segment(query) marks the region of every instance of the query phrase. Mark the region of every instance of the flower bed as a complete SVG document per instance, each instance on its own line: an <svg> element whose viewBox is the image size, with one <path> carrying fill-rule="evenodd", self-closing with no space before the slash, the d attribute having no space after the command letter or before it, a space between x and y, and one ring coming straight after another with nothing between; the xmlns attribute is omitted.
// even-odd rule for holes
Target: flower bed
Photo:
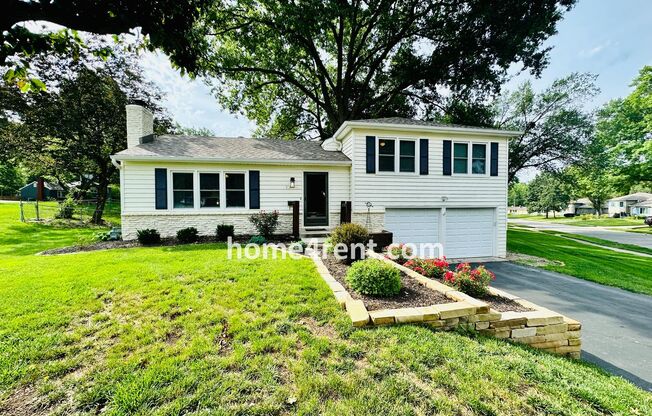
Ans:
<svg viewBox="0 0 652 416"><path fill-rule="evenodd" d="M424 324L437 329L446 330L463 327L477 331L485 335L526 344L532 347L575 358L579 358L581 351L581 323L530 302L494 288L489 288L489 296L500 299L510 305L517 304L527 310L502 312L496 309L498 305L474 298L440 282L426 277L410 269L396 263L376 253L369 251L367 255L373 258L378 258L395 266L405 275L405 279L413 279L419 284L445 296L450 302L425 306L417 306L369 310L365 304L366 299L348 291L345 286L345 282L338 281L319 256L312 256L318 271L333 292L340 305L345 309L356 327L412 323Z"/></svg>

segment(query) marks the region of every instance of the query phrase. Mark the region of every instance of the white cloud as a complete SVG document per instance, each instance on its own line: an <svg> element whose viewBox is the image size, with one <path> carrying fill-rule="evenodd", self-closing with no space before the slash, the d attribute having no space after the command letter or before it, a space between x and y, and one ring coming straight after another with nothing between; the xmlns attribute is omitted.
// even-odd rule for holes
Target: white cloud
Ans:
<svg viewBox="0 0 652 416"><path fill-rule="evenodd" d="M159 86L166 96L162 104L169 112L175 121L186 127L205 127L210 129L218 135L225 136L250 136L255 125L244 117L238 117L221 109L215 98L211 94L210 89L200 80L192 80L187 77L183 77L175 70L171 66L165 54L147 52L142 54L140 62L147 78Z"/></svg>
<svg viewBox="0 0 652 416"><path fill-rule="evenodd" d="M609 40L605 42L589 49L584 49L579 51L579 56L583 58L591 58L599 54L605 50L615 45L616 44Z"/></svg>

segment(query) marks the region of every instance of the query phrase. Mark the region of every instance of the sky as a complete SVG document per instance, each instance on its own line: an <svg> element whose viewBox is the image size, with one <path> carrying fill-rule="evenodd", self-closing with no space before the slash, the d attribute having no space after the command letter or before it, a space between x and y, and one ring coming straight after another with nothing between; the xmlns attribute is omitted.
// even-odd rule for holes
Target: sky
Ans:
<svg viewBox="0 0 652 416"><path fill-rule="evenodd" d="M558 25L558 34L546 41L546 46L552 46L548 67L543 72L541 78L535 79L528 73L520 74L507 83L506 88L512 89L525 79L531 79L536 90L543 89L556 79L574 72L590 72L598 75L597 83L602 92L587 107L596 109L609 100L627 95L630 90L630 83L644 65L652 65L652 0L579 0L575 8L569 11ZM146 53L141 61L148 77L160 86L166 94L164 105L175 120L185 127L207 127L220 136L246 136L251 134L255 125L242 116L237 116L221 109L209 88L200 80L192 81L181 76L171 68L164 54Z"/></svg>

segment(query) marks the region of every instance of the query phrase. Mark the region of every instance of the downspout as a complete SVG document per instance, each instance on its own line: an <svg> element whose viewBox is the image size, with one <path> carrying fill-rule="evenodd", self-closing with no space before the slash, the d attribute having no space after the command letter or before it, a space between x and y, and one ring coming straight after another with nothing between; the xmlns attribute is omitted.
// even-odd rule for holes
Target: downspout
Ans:
<svg viewBox="0 0 652 416"><path fill-rule="evenodd" d="M124 188L123 165L116 160L114 156L111 156L110 159L111 159L111 163L119 170L120 182L120 199L121 217L124 212Z"/></svg>

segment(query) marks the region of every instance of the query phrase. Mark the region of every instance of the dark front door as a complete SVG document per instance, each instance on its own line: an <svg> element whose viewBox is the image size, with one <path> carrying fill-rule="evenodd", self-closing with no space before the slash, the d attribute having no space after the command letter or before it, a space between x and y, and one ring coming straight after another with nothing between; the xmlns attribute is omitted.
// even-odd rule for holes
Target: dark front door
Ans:
<svg viewBox="0 0 652 416"><path fill-rule="evenodd" d="M324 172L304 172L304 226L328 226L328 173Z"/></svg>

